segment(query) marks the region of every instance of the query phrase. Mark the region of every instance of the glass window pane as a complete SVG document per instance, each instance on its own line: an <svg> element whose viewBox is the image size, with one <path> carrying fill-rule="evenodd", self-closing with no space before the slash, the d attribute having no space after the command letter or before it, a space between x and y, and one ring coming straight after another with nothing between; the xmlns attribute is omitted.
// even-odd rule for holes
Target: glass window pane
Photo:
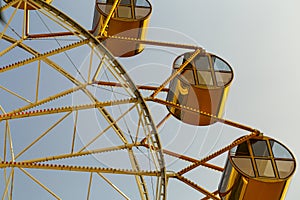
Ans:
<svg viewBox="0 0 300 200"><path fill-rule="evenodd" d="M182 65L183 61L183 56L179 57L178 57L175 62L174 65L173 69L174 68L177 69Z"/></svg>
<svg viewBox="0 0 300 200"><path fill-rule="evenodd" d="M259 176L266 177L275 177L275 175L271 160L257 159L255 159L258 171Z"/></svg>
<svg viewBox="0 0 300 200"><path fill-rule="evenodd" d="M199 84L202 85L212 86L213 84L213 78L212 80L211 72L209 71L197 71L198 76Z"/></svg>
<svg viewBox="0 0 300 200"><path fill-rule="evenodd" d="M194 63L193 61L189 62L185 67L185 69L194 69L195 68ZM184 64L191 55L189 52L188 54L184 54L184 56L182 64Z"/></svg>
<svg viewBox="0 0 300 200"><path fill-rule="evenodd" d="M100 4L99 6L100 10L104 12L104 13L108 15L112 7L111 5Z"/></svg>
<svg viewBox="0 0 300 200"><path fill-rule="evenodd" d="M284 158L293 159L293 158L291 154L285 147L273 140L270 140L270 143L274 157L277 158Z"/></svg>
<svg viewBox="0 0 300 200"><path fill-rule="evenodd" d="M232 159L234 163L237 167L238 168L243 172L249 176L254 177L254 173L252 163L250 158L246 158L232 157Z"/></svg>
<svg viewBox="0 0 300 200"><path fill-rule="evenodd" d="M194 75L192 70L186 70L183 72L182 73L180 77L183 78L184 81L191 84L195 84L195 82Z"/></svg>
<svg viewBox="0 0 300 200"><path fill-rule="evenodd" d="M223 86L227 84L231 81L232 77L232 73L230 72L223 72L217 71L215 73L218 87L219 86Z"/></svg>
<svg viewBox="0 0 300 200"><path fill-rule="evenodd" d="M150 8L135 8L135 15L136 19L141 19L148 15L150 11Z"/></svg>
<svg viewBox="0 0 300 200"><path fill-rule="evenodd" d="M213 60L212 58L214 64L213 67L214 65L214 70L217 71L230 72L231 70L227 63L226 63L222 60L214 56L212 56Z"/></svg>
<svg viewBox="0 0 300 200"><path fill-rule="evenodd" d="M254 156L265 157L269 157L270 155L267 144L268 143L264 140L250 140L252 147L254 155Z"/></svg>
<svg viewBox="0 0 300 200"><path fill-rule="evenodd" d="M209 60L207 56L197 56L194 60L196 67L197 70L201 71L206 70L204 71L210 70L210 65Z"/></svg>
<svg viewBox="0 0 300 200"><path fill-rule="evenodd" d="M120 5L131 5L131 4L130 0L121 0Z"/></svg>
<svg viewBox="0 0 300 200"><path fill-rule="evenodd" d="M280 179L281 178L286 178L291 175L291 174L294 170L295 166L295 162L293 161L279 160L274 161L276 162L277 167Z"/></svg>
<svg viewBox="0 0 300 200"><path fill-rule="evenodd" d="M99 0L96 2L101 3L110 3L112 1L110 0Z"/></svg>
<svg viewBox="0 0 300 200"><path fill-rule="evenodd" d="M149 7L150 7L150 4L145 0L136 0L135 3L136 6Z"/></svg>
<svg viewBox="0 0 300 200"><path fill-rule="evenodd" d="M250 156L250 153L248 147L247 142L245 142L237 146L231 150L231 155L236 156Z"/></svg>
<svg viewBox="0 0 300 200"><path fill-rule="evenodd" d="M189 58L191 54L189 53L185 53L184 55L177 58L174 65L174 68L180 68L182 64L183 65L186 61L188 57ZM185 67L185 69L193 69L193 65L190 63L194 63L192 62L188 63Z"/></svg>
<svg viewBox="0 0 300 200"><path fill-rule="evenodd" d="M132 17L131 9L130 7L120 6L118 8L118 17L123 18L127 18L131 19Z"/></svg>

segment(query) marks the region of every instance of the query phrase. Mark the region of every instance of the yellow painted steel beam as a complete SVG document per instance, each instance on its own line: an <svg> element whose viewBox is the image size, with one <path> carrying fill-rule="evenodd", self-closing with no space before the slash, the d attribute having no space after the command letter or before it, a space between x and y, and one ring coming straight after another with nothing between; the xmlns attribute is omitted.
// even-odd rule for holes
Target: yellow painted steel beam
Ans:
<svg viewBox="0 0 300 200"><path fill-rule="evenodd" d="M200 160L192 158L191 157L180 154L164 149L162 150L164 154L183 160L190 162L195 163L199 162ZM217 171L223 172L224 170L224 168L208 163L205 162L200 164L203 166ZM147 148L154 149L154 147L152 147L149 145L145 143L145 139L143 139L141 143L141 145Z"/></svg>
<svg viewBox="0 0 300 200"><path fill-rule="evenodd" d="M60 119L51 126L44 132L28 145L15 156L16 159L26 152L29 149L35 144L43 138L52 130L64 120L72 113L70 112L68 113L60 118Z"/></svg>
<svg viewBox="0 0 300 200"><path fill-rule="evenodd" d="M21 0L10 0L12 1L3 0L5 1L5 5L1 7L0 6L1 9L0 10L1 12L4 11L8 8L12 7L12 5L14 5Z"/></svg>
<svg viewBox="0 0 300 200"><path fill-rule="evenodd" d="M98 77L101 70L105 61L105 57L104 55L101 59L100 63L98 65L97 70L96 70L92 79L93 83L94 83L94 82L97 78Z"/></svg>
<svg viewBox="0 0 300 200"><path fill-rule="evenodd" d="M121 66L114 60L113 63L111 63L121 77L125 78L125 86L129 85L132 90L135 91L135 95L137 95L141 104L141 108L145 110L145 106L143 101L133 85L133 83L129 80ZM157 131L156 133L155 126L151 124L153 123L149 123L150 117L148 116L148 112L143 112L143 117L146 122L145 126L148 126L150 135L152 142L153 140L153 145L160 149L161 149L160 143L157 142L158 138ZM76 79L62 68L46 57L43 61L56 70L68 79L77 86L83 85ZM162 158L162 152L159 150L155 152L158 159L161 171L162 179L161 184L164 188L161 194L164 196L166 192L165 183L166 178L165 175L164 161ZM122 130L113 122L115 121L103 107L99 107L98 109L110 124L112 124L114 129L119 135L122 134ZM26 50L34 55L39 55L39 53L22 43L22 44L18 45L25 50ZM94 40L88 35L86 35L85 31L80 27L74 24L75 28L76 28L85 36L91 40L91 42L98 43ZM53 12L54 15L57 14L57 10L51 8L48 4L42 2L38 2L44 4L44 7L50 11L48 12ZM87 94L88 97L95 102L97 101L90 92L83 88L83 92ZM15 42L16 40L8 36L4 35L6 40L10 42ZM67 17L61 14L60 18L65 18ZM67 21L72 24L70 20ZM124 87L124 84L121 85ZM109 53L108 56L109 58ZM0 71L1 73L1 68Z"/></svg>
<svg viewBox="0 0 300 200"><path fill-rule="evenodd" d="M7 88L0 85L0 89L4 90L14 96L30 104L31 104L33 103L29 100L23 97L15 92L12 91Z"/></svg>
<svg viewBox="0 0 300 200"><path fill-rule="evenodd" d="M53 114L61 113L70 112L95 108L99 108L107 106L122 105L120 104L136 103L138 99L131 98L129 99L118 100L114 101L98 102L91 104L81 105L75 106L71 106L56 108L51 108L47 109L30 111L4 114L0 115L0 121L28 117L39 116Z"/></svg>
<svg viewBox="0 0 300 200"><path fill-rule="evenodd" d="M6 121L6 131L5 129L6 133L4 134L7 134L7 138L9 142L9 145L12 162L13 161L15 160L15 156L14 151L13 142L12 138L11 133L10 125L8 121Z"/></svg>
<svg viewBox="0 0 300 200"><path fill-rule="evenodd" d="M31 63L37 61L42 60L50 56L61 53L66 51L83 45L89 43L89 40L86 39L81 41L56 49L55 49L45 53L20 61L17 62L4 67L0 68L0 73L14 69Z"/></svg>
<svg viewBox="0 0 300 200"><path fill-rule="evenodd" d="M28 5L26 1L24 1L24 8L23 13L24 11L23 17L22 32L22 38L26 38L26 36L28 28L29 23L28 19L29 11L27 8Z"/></svg>
<svg viewBox="0 0 300 200"><path fill-rule="evenodd" d="M144 200L148 200L150 199L148 191L144 177L140 175L141 176L136 175L135 177L138 187L141 199ZM130 149L129 147L128 152L130 158L131 164L133 169L136 170L140 171L140 169L138 161L131 147Z"/></svg>
<svg viewBox="0 0 300 200"><path fill-rule="evenodd" d="M93 94L88 90L84 87L83 88L82 86L86 85L80 82L74 77L62 68L55 63L53 62L49 59L45 59L44 62L45 62L64 76L68 79L74 84L79 87L82 87L81 89L91 100L92 101L96 103L100 103L97 98L95 98ZM97 108L98 110L104 117L107 121L113 128L117 134L120 138L120 139L124 141L125 135L124 137L123 131L119 128L115 122L115 121L110 115L104 107L98 106ZM117 69L119 69L116 65L115 67ZM105 56L102 57L105 58ZM121 70L117 70L119 71Z"/></svg>
<svg viewBox="0 0 300 200"><path fill-rule="evenodd" d="M197 49L179 68L179 69L168 78L159 86L157 90L154 91L151 95L152 99L153 98L164 88L165 88L166 85L172 80L190 63L201 51L201 49Z"/></svg>
<svg viewBox="0 0 300 200"><path fill-rule="evenodd" d="M38 53L31 48L26 45L23 43L18 43L17 40L5 34L2 36L2 40L3 39L11 43L12 44L17 43L17 47L18 46L23 49L34 55L38 55Z"/></svg>
<svg viewBox="0 0 300 200"><path fill-rule="evenodd" d="M10 17L8 21L7 21L3 30L0 34L0 39L2 38L9 26L12 20L16 14L17 11L22 2L23 1L19 1L18 5L16 7ZM1 13L3 11L5 7L1 9ZM17 2L16 0L15 2Z"/></svg>
<svg viewBox="0 0 300 200"><path fill-rule="evenodd" d="M153 161L153 163L156 169L157 169L161 168L161 164L160 161L156 162L155 155L155 154L160 153L163 155L162 148L163 147L158 147L157 142L156 144L152 137L149 137L152 135L146 135L148 132L149 134L149 128L147 126L147 122L144 118L144 120L141 120L141 123L144 130L143 130L144 132L147 137L144 138L143 144L143 146L146 141L148 141L151 145L152 143L153 148L149 148L150 152L150 156L149 157L151 156ZM142 109L140 113L141 115L142 113ZM141 143L142 145L142 142Z"/></svg>
<svg viewBox="0 0 300 200"><path fill-rule="evenodd" d="M11 45L5 49L0 52L0 56L4 55L5 54L17 46L21 44L24 40L24 38L21 38L21 39L15 42Z"/></svg>
<svg viewBox="0 0 300 200"><path fill-rule="evenodd" d="M163 148L163 152L168 155L174 157L179 158L179 159L195 163L199 162L199 160L197 159L191 158L191 157L180 154L164 149ZM208 168L218 171L223 172L224 170L224 168L208 163L204 162L206 163L202 163L201 165Z"/></svg>
<svg viewBox="0 0 300 200"><path fill-rule="evenodd" d="M157 98L153 98L149 97L151 98L145 98L146 101L151 101L159 103L164 105L169 106L175 107L175 108L192 112L200 114L206 116L210 117L221 123L232 126L236 128L242 129L251 132L257 132L257 130L248 126L232 121L224 119L203 111L185 106L180 104L178 104Z"/></svg>
<svg viewBox="0 0 300 200"><path fill-rule="evenodd" d="M102 86L120 87L122 87L122 84L115 82L99 81L94 81L93 84L96 84ZM158 88L159 87L152 86L140 85L136 85L138 89L147 90L157 90ZM170 90L168 88L164 88L160 91L167 92Z"/></svg>
<svg viewBox="0 0 300 200"><path fill-rule="evenodd" d="M97 36L97 38L104 39L110 39L127 41L139 44L143 44L156 46L169 47L177 48L190 49L194 50L198 49L202 49L203 50L201 47L193 45L185 44L181 44L175 43L165 42L150 40L144 40L136 38L125 37L119 36Z"/></svg>
<svg viewBox="0 0 300 200"><path fill-rule="evenodd" d="M202 200L209 200L210 198L211 197L207 196L201 199ZM219 193L217 189L216 191L211 194L216 195Z"/></svg>
<svg viewBox="0 0 300 200"><path fill-rule="evenodd" d="M74 153L63 154L54 156L39 158L28 160L22 161L25 163L32 163L45 162L50 161L63 159L74 158L82 156L92 155L95 154L108 152L115 151L123 150L128 148L132 148L135 146L141 146L141 144L136 144L132 143L134 144L129 144L117 146L104 148L92 150L90 150Z"/></svg>
<svg viewBox="0 0 300 200"><path fill-rule="evenodd" d="M198 161L187 167L183 169L176 174L181 175L182 175L192 170L206 162L220 155L238 145L254 137L255 137L261 133L257 131L255 131L246 136L242 137L239 139L235 141L229 145L221 149L206 157Z"/></svg>
<svg viewBox="0 0 300 200"><path fill-rule="evenodd" d="M7 148L8 150L7 146L8 134L8 127L9 123L10 122L6 121L5 130L4 137L3 152L3 160L6 161L7 153Z"/></svg>
<svg viewBox="0 0 300 200"><path fill-rule="evenodd" d="M14 172L14 169L12 169L10 174L8 178L7 178L5 174L5 186L4 191L2 197L2 199L5 199L5 196L9 196L8 195L9 186L12 184Z"/></svg>
<svg viewBox="0 0 300 200"><path fill-rule="evenodd" d="M123 117L131 111L136 105L131 106L126 112L125 112L114 121L112 122L98 134L98 135L88 142L87 143L86 145L79 150L79 152L83 151L85 149L93 143L100 137L108 130L112 127L116 126L117 122L122 119L123 119ZM123 134L122 132L116 132L116 133L120 138L125 145L129 143L128 142L126 138Z"/></svg>
<svg viewBox="0 0 300 200"><path fill-rule="evenodd" d="M138 119L140 120L138 120L136 132L134 142L137 143L138 142L140 127L141 129L142 119L142 112L140 109L138 116L139 116Z"/></svg>
<svg viewBox="0 0 300 200"><path fill-rule="evenodd" d="M195 183L188 179L182 176L178 175L174 177L181 181L185 183L193 188L198 191L202 193L207 196L208 196L212 199L217 200L221 200L220 198L216 196L212 193L201 187Z"/></svg>
<svg viewBox="0 0 300 200"><path fill-rule="evenodd" d="M151 40L144 40L136 38L125 37L117 36L97 36L95 37L101 40L106 39L112 39L116 40L127 41L139 44L151 45L156 46L167 47L174 48L189 49L193 50L200 49L205 50L203 48L198 46L187 44L182 44L176 43L166 42ZM31 34L27 35L27 38L33 39L42 38L46 38L59 37L63 36L74 35L74 33L70 32L59 32L55 33L51 33L35 34Z"/></svg>
<svg viewBox="0 0 300 200"><path fill-rule="evenodd" d="M41 70L41 61L38 61L37 71L36 86L35 102L35 103L38 102L39 92L40 80L40 76L41 72L40 74Z"/></svg>
<svg viewBox="0 0 300 200"><path fill-rule="evenodd" d="M157 129L161 127L172 115L170 112L157 124Z"/></svg>
<svg viewBox="0 0 300 200"><path fill-rule="evenodd" d="M74 121L73 130L72 142L71 149L71 154L75 153L74 152L75 142L77 130L78 116L78 111L75 112L75 117Z"/></svg>
<svg viewBox="0 0 300 200"><path fill-rule="evenodd" d="M108 24L111 18L114 13L116 8L119 4L121 1L122 0L115 0L113 5L112 6L112 7L104 23L99 35L103 35Z"/></svg>
<svg viewBox="0 0 300 200"><path fill-rule="evenodd" d="M14 167L32 169L55 170L65 171L82 172L86 172L107 173L112 174L133 175L154 176L161 176L161 172L159 171L141 171L125 169L105 168L98 167L84 166L63 165L57 164L48 164L36 163L16 162L0 162L0 168L16 168Z"/></svg>
<svg viewBox="0 0 300 200"><path fill-rule="evenodd" d="M94 47L90 47L92 48L90 54L89 66L88 71L88 75L87 82L90 83L91 81L91 74L93 63L94 52L95 48Z"/></svg>
<svg viewBox="0 0 300 200"><path fill-rule="evenodd" d="M130 199L124 192L121 191L123 190L121 190L107 178L103 175L100 173L96 173L104 180L112 187L122 196L127 200L131 200Z"/></svg>
<svg viewBox="0 0 300 200"><path fill-rule="evenodd" d="M119 135L122 140L124 140L125 137L122 131L117 125L114 120L103 106L99 105L97 108L101 114L102 114L109 124L111 124L116 133ZM50 60L49 59L45 59L44 61L68 79L74 84L79 87L86 85L80 82L66 71L62 68ZM96 103L94 104L101 104L95 96L88 90L84 87L81 88L81 89L91 100L92 101ZM117 68L119 67L115 66L116 69L119 69ZM105 56L102 57L105 58ZM126 102L129 103L131 102Z"/></svg>
<svg viewBox="0 0 300 200"><path fill-rule="evenodd" d="M37 179L30 174L30 173L25 170L21 168L19 168L20 170L30 178L36 183L40 186L50 194L54 197L59 200L60 200L62 199L47 187L43 184Z"/></svg>
<svg viewBox="0 0 300 200"><path fill-rule="evenodd" d="M54 18L57 17L57 21L59 20L74 28L77 31L73 33L75 34L82 34L82 35L87 37L91 42L92 43L97 45L99 43L81 27L62 13L43 2L42 1L32 0L32 2L36 2L37 5L46 11L53 15ZM151 137L153 137L155 146L160 147L160 143L157 139L157 134L154 127L152 122L149 117L148 111L143 107L145 107L144 102L140 95L138 94L137 93L133 84L130 80L126 75L127 74L123 74L122 67L118 65L114 66L112 66L119 70L117 73L121 74L121 75L124 79L124 83L128 84L133 91L137 96L137 97L141 103L143 109L147 112L143 115L148 123L150 119L150 126L147 122L147 126L151 127L150 132L149 131ZM75 84L78 86L82 84L81 83L54 63L48 59L46 58L45 57L44 61L69 79ZM100 107L99 110L104 116L107 116L107 121L111 122L112 124L114 120L105 109L105 108ZM96 104L97 100L94 96L87 91L88 90L83 89L83 90ZM163 158L159 156L158 157L159 161L162 165L161 164L161 169L165 168L164 167L163 162ZM120 130L115 124L114 127L116 131L121 133L122 135L122 130ZM166 172L162 169L161 174L163 174ZM28 48L26 48L30 50L32 49ZM105 54L105 52L107 51L103 50ZM116 62L113 63L116 64ZM161 178L164 179L164 177Z"/></svg>
<svg viewBox="0 0 300 200"><path fill-rule="evenodd" d="M87 198L85 199L89 200L90 198L91 187L92 185L93 174L91 171L90 175L88 187Z"/></svg>
<svg viewBox="0 0 300 200"><path fill-rule="evenodd" d="M49 59L45 59L44 61L67 78L76 85L81 88L81 89L91 100L95 102L95 104L98 104L97 108L99 111L105 118L109 123L111 127L115 130L116 133L124 143L128 143L126 142L126 138L123 133L121 129L117 126L116 122L117 121L113 119L103 106L103 105L98 105L101 104L102 103L98 101L85 87L81 87L81 86L86 85L81 83L71 75L62 68L54 63L50 60ZM129 102L125 100L124 104L125 103L131 103ZM135 101L131 101L133 102L137 102L137 100ZM102 57L105 58L105 57L106 56Z"/></svg>
<svg viewBox="0 0 300 200"><path fill-rule="evenodd" d="M62 97L68 95L81 89L86 87L88 85L86 84L82 84L82 85L77 87L71 88L67 90L61 92L55 95L50 96L44 99L38 101L34 103L30 104L27 105L18 109L14 110L7 114L17 113L33 108L46 103Z"/></svg>

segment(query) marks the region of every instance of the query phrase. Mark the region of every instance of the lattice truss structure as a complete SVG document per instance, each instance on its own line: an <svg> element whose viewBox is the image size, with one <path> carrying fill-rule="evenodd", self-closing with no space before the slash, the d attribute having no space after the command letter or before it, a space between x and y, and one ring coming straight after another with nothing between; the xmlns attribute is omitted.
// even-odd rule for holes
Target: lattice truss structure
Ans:
<svg viewBox="0 0 300 200"><path fill-rule="evenodd" d="M225 119L220 115L203 110L201 106L196 108L180 102L170 100L167 96L170 91L169 85L199 55L208 55L203 48L198 46L146 40L142 38L110 35L108 29L112 24L111 20L117 15L122 15L123 11L116 9L122 1L112 1L105 18L100 18L102 25L96 30L88 30L59 10L51 5L51 1L33 0L9 0L2 2L1 13L5 20L0 31L0 142L0 193L3 199L86 199L124 199L167 199L168 185L175 180L198 191L201 199L220 199L217 179L211 191L205 187L206 180L193 180L189 173L195 171L212 171L220 176L224 170L224 166L220 166L210 161L242 143L260 135L259 131L247 126ZM106 38L113 42L127 42L126 44L144 45L140 49L149 46L181 49L190 52L184 61L158 85L135 84L117 58L103 45ZM208 118L214 123L240 129L243 137L233 138L231 143L200 158L189 154L185 149L179 151L165 148L166 138L172 139L172 133L189 125L173 117L177 112L184 112ZM101 6L104 1L96 1ZM192 126L197 131L199 126ZM173 109L174 113L168 112Z"/></svg>

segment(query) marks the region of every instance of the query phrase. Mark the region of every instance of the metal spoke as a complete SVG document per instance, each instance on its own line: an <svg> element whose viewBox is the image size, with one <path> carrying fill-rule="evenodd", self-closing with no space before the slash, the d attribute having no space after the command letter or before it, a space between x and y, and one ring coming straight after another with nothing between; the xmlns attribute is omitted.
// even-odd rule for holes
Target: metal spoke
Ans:
<svg viewBox="0 0 300 200"><path fill-rule="evenodd" d="M18 168L31 179L40 186L54 197L59 200L61 200L61 198L48 188L37 179L34 177L32 175L22 168Z"/></svg>

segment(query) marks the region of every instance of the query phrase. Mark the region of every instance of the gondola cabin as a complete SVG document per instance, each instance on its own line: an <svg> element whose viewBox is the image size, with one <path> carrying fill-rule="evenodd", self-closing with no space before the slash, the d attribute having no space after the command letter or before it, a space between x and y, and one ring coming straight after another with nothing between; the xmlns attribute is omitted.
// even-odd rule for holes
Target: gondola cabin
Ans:
<svg viewBox="0 0 300 200"><path fill-rule="evenodd" d="M230 85L233 79L233 71L229 64L221 58L210 53L200 53L173 79L171 81L169 85L169 91L167 97L167 101L171 102L176 105L185 106L191 109L197 110L197 112L193 112L187 109L180 108L170 105L166 106L170 113L178 119L189 124L202 126L209 125L217 121L211 116L200 114L204 112L218 117L222 117L224 111L224 107ZM176 58L173 65L173 73L175 73L186 60L190 57L192 53L186 53Z"/></svg>
<svg viewBox="0 0 300 200"><path fill-rule="evenodd" d="M292 174L294 173L296 166L295 158L289 150L283 145L277 141L268 137L259 136L243 143L230 150L226 166L219 185L219 194L222 200L284 200Z"/></svg>
<svg viewBox="0 0 300 200"><path fill-rule="evenodd" d="M102 36L111 36L126 37L136 39L145 39L145 37L152 8L150 3L146 0L121 0L114 11L112 16L109 21ZM133 56L139 53L144 49L143 45L137 43L124 40L113 39L107 38L103 38L103 44L108 48L114 56L121 57L128 57ZM113 0L97 0L96 3L93 26L93 30L92 31L95 36L101 35L101 30L105 24L105 22L108 17L113 6L114 2Z"/></svg>
<svg viewBox="0 0 300 200"><path fill-rule="evenodd" d="M34 4L34 3L27 1L29 2L23 3L26 1L17 1L16 3L12 5L13 7L24 10L26 8L28 10L33 10L38 9ZM54 0L43 0L47 3L49 4ZM7 3L9 3L13 1L14 0L3 0Z"/></svg>

